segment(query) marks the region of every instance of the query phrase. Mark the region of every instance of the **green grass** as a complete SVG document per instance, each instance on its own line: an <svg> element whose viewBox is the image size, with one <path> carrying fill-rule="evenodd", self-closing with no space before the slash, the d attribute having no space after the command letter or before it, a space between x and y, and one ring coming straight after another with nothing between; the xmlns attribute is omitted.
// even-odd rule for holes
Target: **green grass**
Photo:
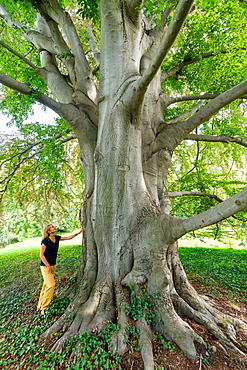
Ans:
<svg viewBox="0 0 247 370"><path fill-rule="evenodd" d="M79 338L67 342L65 349L57 353L50 353L46 343L38 344L38 337L53 324L65 310L69 303L69 299L60 297L55 295L45 317L41 316L36 309L38 299L42 283L42 279L39 267L39 248L40 238L33 242L19 243L0 250L0 268L1 272L0 279L0 370L19 369L31 370L35 369L42 370L51 370L104 369L119 369L120 358L113 356L108 352L106 343L118 328L109 323L104 331L99 332L95 335L86 333L80 336L79 340L83 357L75 357L71 361L69 357ZM76 272L80 261L81 245L74 245L65 246L61 243L58 256L58 263L56 269L56 291L60 292L72 281L76 278Z"/></svg>
<svg viewBox="0 0 247 370"><path fill-rule="evenodd" d="M196 278L202 282L205 286L218 286L226 289L233 295L238 296L242 296L242 300L246 302L247 290L246 270L247 264L247 250L243 249L221 248L212 248L198 247L194 248L188 247L179 247L179 255L188 276Z"/></svg>
<svg viewBox="0 0 247 370"><path fill-rule="evenodd" d="M38 344L38 338L65 310L69 302L68 298L61 298L55 295L47 315L43 318L37 313L36 308L42 281L39 265L39 248L40 238L0 249L0 369L32 370L37 369L57 370L98 369L121 369L120 359L109 354L106 343L117 328L110 325L104 332L100 332L97 336L90 334L83 335L79 338L83 357L74 357L73 361L69 360L70 353L75 343L74 339L68 342L63 352L55 353L50 353L46 344ZM189 277L198 279L209 290L213 287L216 291L224 288L232 297L246 301L247 292L246 275L247 251L243 249L192 247L180 247L179 252L181 260ZM65 286L75 279L77 269L80 262L81 245L60 245L56 272L57 292L61 292Z"/></svg>

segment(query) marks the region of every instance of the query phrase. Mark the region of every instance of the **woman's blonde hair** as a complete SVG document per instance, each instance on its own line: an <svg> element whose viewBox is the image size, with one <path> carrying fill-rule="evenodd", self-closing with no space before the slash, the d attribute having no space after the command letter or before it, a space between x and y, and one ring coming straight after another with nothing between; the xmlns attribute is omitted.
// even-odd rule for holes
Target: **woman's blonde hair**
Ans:
<svg viewBox="0 0 247 370"><path fill-rule="evenodd" d="M50 233L49 232L50 228L52 224L48 224L48 225L44 227L42 235L42 240L48 237Z"/></svg>

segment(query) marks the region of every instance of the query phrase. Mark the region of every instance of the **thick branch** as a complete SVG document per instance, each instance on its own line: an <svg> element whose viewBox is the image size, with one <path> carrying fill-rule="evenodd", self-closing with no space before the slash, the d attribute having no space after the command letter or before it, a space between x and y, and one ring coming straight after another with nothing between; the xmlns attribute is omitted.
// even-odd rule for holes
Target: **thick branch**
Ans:
<svg viewBox="0 0 247 370"><path fill-rule="evenodd" d="M58 56L63 62L66 67L71 81L74 86L76 82L76 80L74 68L74 62L75 64L74 58L67 45L58 27L57 23L52 20L48 20L47 23L48 27L49 27L52 38L54 41L54 46L56 51L57 52L52 54L57 54ZM42 19L41 15L40 18Z"/></svg>
<svg viewBox="0 0 247 370"><path fill-rule="evenodd" d="M62 103L71 103L73 91L67 83L64 78L60 73L55 62L55 57L54 59L48 50L55 49L51 52L57 54L56 48L54 47L55 43L51 40L50 35L49 29L46 24L42 17L38 17L38 25L42 33L36 31L28 30L24 29L24 26L17 21L17 26L11 19L4 6L0 6L0 11L3 17L9 26L13 27L14 26L20 28L24 34L25 38L29 41L33 43L38 49L42 49L40 55L43 69L37 68L31 63L29 63L26 59L22 57L21 59L25 61L29 65L37 71L44 79L47 83L51 90ZM20 58L21 57L18 53L13 53ZM14 52L12 48L8 48L9 51ZM40 37L43 41L40 46ZM53 33L56 35L56 32Z"/></svg>
<svg viewBox="0 0 247 370"><path fill-rule="evenodd" d="M44 35L34 30L30 30L23 35L23 36L25 39L26 40L34 45L38 51L43 49L48 50L51 54L55 54L57 53L56 46L53 41L51 37Z"/></svg>
<svg viewBox="0 0 247 370"><path fill-rule="evenodd" d="M199 196L212 198L216 200L220 203L224 201L216 195L214 194L200 192L190 191L178 191L176 192L169 192L167 193L170 198L174 197L189 196Z"/></svg>
<svg viewBox="0 0 247 370"><path fill-rule="evenodd" d="M228 143L233 142L241 145L245 147L247 147L247 141L243 139L236 137L225 136L221 135L222 136L204 135L190 134L184 139L187 140L192 140L196 141L217 142Z"/></svg>
<svg viewBox="0 0 247 370"><path fill-rule="evenodd" d="M167 102L167 106L179 102L189 101L200 100L211 100L215 98L220 95L219 93L217 94L209 94L191 95L178 96L174 97L170 96L171 97L165 96L165 98ZM247 99L247 95L246 94L240 97L242 99Z"/></svg>
<svg viewBox="0 0 247 370"><path fill-rule="evenodd" d="M43 77L46 82L53 92L61 102L65 103L69 103L71 100L71 96L73 92L71 88L67 83L62 75L61 75L51 54L44 50L40 53L42 65L43 69L37 67L27 59L18 53L13 49L6 44L0 40L0 45L4 46L8 50L35 70L39 75Z"/></svg>
<svg viewBox="0 0 247 370"><path fill-rule="evenodd" d="M176 192L168 192L167 194L170 198L175 197L189 196L193 196L208 197L214 199L218 202L220 203L224 201L216 195L214 194L206 193L191 191L178 191ZM230 216L233 217L235 219L239 220L238 217L234 216ZM241 219L241 221L246 221L246 219Z"/></svg>
<svg viewBox="0 0 247 370"><path fill-rule="evenodd" d="M42 50L40 53L40 57L43 69L41 75L45 81L52 92L61 103L68 104L72 101L72 96L74 91L72 87L67 83L66 79L60 72L58 68L54 57L46 50Z"/></svg>
<svg viewBox="0 0 247 370"><path fill-rule="evenodd" d="M181 29L193 2L193 0L180 0L180 1L177 7L174 15L170 24L164 34L162 38L159 46L149 66L145 71L142 77L136 82L137 86L135 86L140 92L145 93L146 90L149 84L152 80L156 74L160 67L165 57L169 51L173 44L178 34Z"/></svg>
<svg viewBox="0 0 247 370"><path fill-rule="evenodd" d="M45 35L42 35L42 34L34 30L28 28L23 24L17 21L11 19L10 15L8 13L3 4L0 4L0 16L6 23L9 27L13 28L17 28L22 32L24 39L31 43L35 45L35 47L39 50L45 49L53 54L57 53L56 52L55 46L50 36Z"/></svg>
<svg viewBox="0 0 247 370"><path fill-rule="evenodd" d="M4 73L0 72L0 83L1 83L6 86L17 92L19 92L22 94L31 96L36 100L53 110L55 112L59 114L61 110L62 104L57 102L43 94L41 94L37 91L31 89L31 88L27 87L27 84L19 82L11 77L4 74Z"/></svg>
<svg viewBox="0 0 247 370"><path fill-rule="evenodd" d="M182 129L187 134L197 127L202 123L206 121L210 118L222 108L229 104L235 100L241 97L247 93L247 80L230 89L221 94L211 101L186 121L178 124L177 129L183 128Z"/></svg>
<svg viewBox="0 0 247 370"><path fill-rule="evenodd" d="M225 201L219 204L204 212L190 218L181 220L181 218L177 230L177 236L176 234L177 239L189 232L212 225L225 219L246 208L247 208L247 186L246 188Z"/></svg>
<svg viewBox="0 0 247 370"><path fill-rule="evenodd" d="M203 123L208 120L222 108L229 104L233 101L244 96L247 92L247 81L245 81L219 95L207 104L191 117L188 120L171 124L169 125L164 125L161 131L157 136L155 140L150 147L150 152L154 153L164 148L164 146L168 147L167 137L169 137L169 150L174 150L187 135L197 127Z"/></svg>
<svg viewBox="0 0 247 370"><path fill-rule="evenodd" d="M87 60L79 37L77 33L74 25L68 13L63 11L60 6L57 0L50 0L49 2L42 0L37 3L37 7L43 17L48 20L51 18L58 24L61 26L67 38L73 54L75 58L75 71L77 79L77 89L83 92L87 95L93 100L95 99L96 93L94 84L92 80L91 71Z"/></svg>

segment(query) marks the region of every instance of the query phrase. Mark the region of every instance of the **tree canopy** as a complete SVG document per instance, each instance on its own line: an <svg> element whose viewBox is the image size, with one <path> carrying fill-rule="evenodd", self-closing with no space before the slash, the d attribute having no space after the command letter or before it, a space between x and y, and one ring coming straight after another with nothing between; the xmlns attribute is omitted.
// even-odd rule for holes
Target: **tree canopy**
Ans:
<svg viewBox="0 0 247 370"><path fill-rule="evenodd" d="M9 124L18 126L20 136L7 141L2 139L1 157L4 164L1 197L11 199L12 207L9 200L2 203L2 211L5 215L2 230L17 230L18 235L27 233L27 223L32 224L33 233L37 232L40 216L44 223L52 216L45 203L46 214L44 218L39 215L43 213L41 202L42 183L47 185L47 179L42 179L47 172L53 189L53 202L57 205L56 212L69 224L68 211L60 213L65 190L62 178L67 179L66 171L57 171L64 163L62 158L65 154L61 145L55 145L56 140L66 142L72 135L64 121L58 120L56 126L40 122L29 125L22 125L23 120L32 113L32 106L36 100L35 93L50 93L48 88L33 66L40 67L40 61L34 45L21 41L23 33L27 29L31 28L36 16L32 1L12 2L8 0L8 22L2 17L1 48L1 72L5 73L30 87L33 93L24 95L3 86L1 109L3 113L9 115ZM181 115L188 116L204 105L206 100L244 80L246 76L246 22L242 22L246 16L246 4L238 1L225 1L219 7L216 2L202 2L197 2L175 44L162 65L164 76L163 91L168 94L180 95L179 99L174 97L174 101L165 112L164 119L171 123L181 119ZM173 215L185 217L201 212L218 201L234 194L236 190L245 187L246 181L245 165L246 127L245 100L233 103L200 127L200 131L190 135L185 142L178 147L170 171L168 191L172 192ZM100 5L98 1L67 1L60 4L73 10L73 17L77 19L76 24L80 24L80 35L88 57L95 71L94 78L98 80L97 62L94 57L99 51L95 43L100 41ZM156 27L160 27L164 2L147 1L143 9ZM35 196L37 203L33 211L36 217L29 218L24 223L22 212L16 212L19 203L26 209L31 201L27 193L32 193L32 203ZM236 220L229 221L227 226L234 225L234 236L238 237L239 230L243 239L246 230L241 227L245 217L245 213ZM221 230L219 226L208 229L209 235L221 236L228 231L232 232L228 227ZM57 54L59 66L66 73L63 60L66 53ZM11 221L13 212L17 214L21 213L17 228ZM81 191L78 176L75 182L78 200ZM15 27L10 27L13 20L21 23ZM38 181L38 187L33 185L34 176ZM216 162L212 162L212 150L218 154L213 156ZM89 43L92 36L92 27L94 31L94 41ZM36 157L32 150L39 148ZM189 149L185 157L184 145ZM74 212L78 214L78 204ZM230 142L236 143L232 145L225 145ZM57 222L62 226L60 217ZM90 32L87 32L91 21Z"/></svg>

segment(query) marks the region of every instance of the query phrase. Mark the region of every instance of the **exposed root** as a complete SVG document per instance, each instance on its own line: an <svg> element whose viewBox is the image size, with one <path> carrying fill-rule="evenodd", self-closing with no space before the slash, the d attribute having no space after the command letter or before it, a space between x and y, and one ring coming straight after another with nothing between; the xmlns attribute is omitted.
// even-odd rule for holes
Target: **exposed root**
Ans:
<svg viewBox="0 0 247 370"><path fill-rule="evenodd" d="M211 313L206 310L202 312L195 310L191 307L180 297L176 294L173 294L173 300L174 306L179 315L187 317L202 325L204 325L216 338L220 340L222 344L223 344L229 348L244 356L246 355L240 350L241 345L237 341L234 326L226 322L223 322L217 318L212 315ZM225 333L219 328L219 326L224 327ZM221 313L216 310L219 314Z"/></svg>
<svg viewBox="0 0 247 370"><path fill-rule="evenodd" d="M93 332L97 329L103 330L103 329L108 321L114 321L116 314L116 310L114 304L112 287L107 284L101 288L96 288L95 293L91 299L85 304L83 308L84 318L80 327L79 333L88 332Z"/></svg>
<svg viewBox="0 0 247 370"><path fill-rule="evenodd" d="M118 316L117 321L120 328L118 332L112 337L111 343L112 345L110 349L112 353L116 354L116 353L121 356L128 350L126 340L126 327L128 327L129 323L126 313L126 308L127 302L121 286L118 285L116 288L116 302L118 309Z"/></svg>
<svg viewBox="0 0 247 370"><path fill-rule="evenodd" d="M127 335L126 330L129 326L129 322L128 318L126 314L126 310L127 300L126 300L122 289L118 287L116 290L116 296L118 304L119 309L117 322L120 328L118 332L113 336L111 341L112 345L111 351L121 356L128 350L126 335ZM144 365L144 370L154 370L154 364L152 344L153 333L150 326L147 323L144 317L141 317L136 323L136 328L139 333L139 337L138 341L141 348L141 352Z"/></svg>
<svg viewBox="0 0 247 370"><path fill-rule="evenodd" d="M161 317L163 317L164 324L159 325L156 327L163 335L169 339L173 340L181 349L186 356L190 359L197 359L198 355L194 343L196 341L201 342L206 349L207 346L203 339L197 334L193 330L188 324L184 321L174 312L168 315L165 312ZM159 315L160 316L160 312Z"/></svg>
<svg viewBox="0 0 247 370"><path fill-rule="evenodd" d="M76 335L78 335L79 328L81 324L81 322L83 318L83 313L81 312L77 312L77 314L72 324L68 329L63 335L60 339L58 339L52 347L51 350L51 352L58 352L63 346L66 341L67 340L75 336Z"/></svg>
<svg viewBox="0 0 247 370"><path fill-rule="evenodd" d="M236 327L243 328L241 329L247 330L247 323L246 321L241 319L241 320L229 314L224 313L211 306L211 305L206 302L205 301L205 306L210 313L220 320L222 324L220 324L224 327L225 324L229 323L235 326Z"/></svg>
<svg viewBox="0 0 247 370"><path fill-rule="evenodd" d="M169 283L170 279L169 271L167 269L164 275L162 275L162 271L158 269L158 267L154 266L153 271L150 272L146 288L149 295L151 296L152 291L158 291L157 274L164 276L163 282L165 281L167 285L163 286L163 291L161 295L155 299L156 309L156 317L154 321L154 329L166 337L167 339L175 342L189 359L197 359L198 355L194 343L196 341L201 342L206 349L206 344L202 338L193 331L189 324L181 319L175 310L171 298L170 287ZM133 289L136 295L138 296L140 292L140 287L133 281L128 282L133 285ZM132 272L132 274L128 274L128 278L138 275L137 271ZM141 280L135 279L139 282Z"/></svg>
<svg viewBox="0 0 247 370"><path fill-rule="evenodd" d="M71 303L68 307L63 315L45 332L39 337L39 343L43 342L44 341L50 336L59 332L62 330L65 331L69 326L69 322L68 318L72 315L74 315L76 314L75 305L74 303Z"/></svg>
<svg viewBox="0 0 247 370"><path fill-rule="evenodd" d="M174 305L179 315L183 315L194 320L198 323L203 325L217 338L226 346L240 354L246 356L240 349L242 347L238 342L236 338L236 332L235 327L237 326L247 330L246 323L229 315L227 315L219 311L202 298L191 285L188 280L178 255L177 245L176 243L170 247L170 267L173 272L173 279L174 287L172 297Z"/></svg>
<svg viewBox="0 0 247 370"><path fill-rule="evenodd" d="M152 342L153 334L150 327L147 323L144 317L142 317L137 321L136 326L136 327L139 331L140 332L139 343L141 346L141 351L142 357L144 364L144 370L153 370L154 368L154 362L153 353Z"/></svg>

